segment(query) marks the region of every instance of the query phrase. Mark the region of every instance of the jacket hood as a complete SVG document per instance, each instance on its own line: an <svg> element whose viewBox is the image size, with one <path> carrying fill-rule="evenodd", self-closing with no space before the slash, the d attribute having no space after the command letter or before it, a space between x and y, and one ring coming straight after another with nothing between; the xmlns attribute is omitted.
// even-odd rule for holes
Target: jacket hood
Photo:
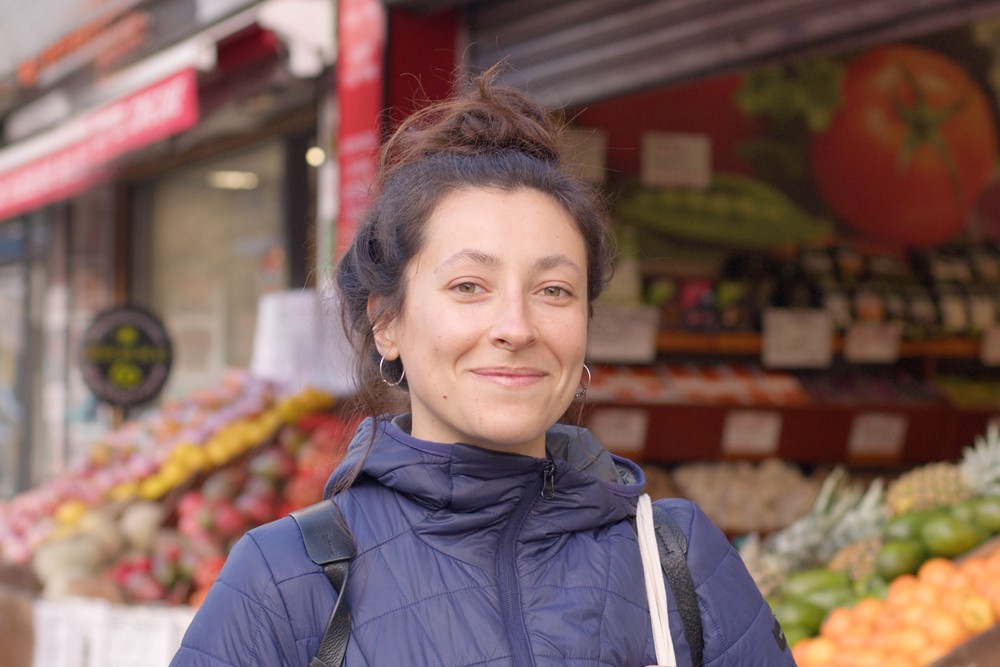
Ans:
<svg viewBox="0 0 1000 667"><path fill-rule="evenodd" d="M541 533L535 537L600 527L634 516L636 503L645 481L641 468L633 462L610 453L584 428L559 424L548 430L546 445L548 460L495 451L463 444L444 444L411 437L409 416L368 418L359 426L345 458L326 483L326 498L361 466L354 485L373 480L409 497L426 509L421 531L449 533L486 529L502 522L528 489L535 489L551 461L552 497L538 505L539 521L529 522ZM558 526L548 525L545 517L558 522ZM530 541L531 534L521 536Z"/></svg>

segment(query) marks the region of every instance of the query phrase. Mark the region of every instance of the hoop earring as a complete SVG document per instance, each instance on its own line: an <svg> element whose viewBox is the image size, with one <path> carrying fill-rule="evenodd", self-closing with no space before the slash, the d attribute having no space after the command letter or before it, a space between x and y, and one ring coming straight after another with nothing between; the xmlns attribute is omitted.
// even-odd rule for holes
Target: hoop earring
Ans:
<svg viewBox="0 0 1000 667"><path fill-rule="evenodd" d="M399 379L394 382L387 380L384 374L384 364L386 360L385 356L383 355L380 360L379 367L379 374L384 384L390 387L398 387L403 381L405 377L405 369L403 369L399 378Z"/></svg>
<svg viewBox="0 0 1000 667"><path fill-rule="evenodd" d="M590 370L588 366L584 363L583 368L587 376L587 380L585 384L582 382L579 390L575 393L575 398L581 398L585 396L590 385L592 381L592 375Z"/></svg>

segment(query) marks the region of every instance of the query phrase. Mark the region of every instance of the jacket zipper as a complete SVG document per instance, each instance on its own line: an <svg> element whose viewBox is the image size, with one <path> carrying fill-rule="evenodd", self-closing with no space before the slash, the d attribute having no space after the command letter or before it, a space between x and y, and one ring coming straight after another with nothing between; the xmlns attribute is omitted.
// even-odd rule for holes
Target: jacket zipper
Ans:
<svg viewBox="0 0 1000 667"><path fill-rule="evenodd" d="M510 644L514 667L534 667L534 661L521 608L521 599L516 570L516 538L533 505L539 497L550 499L554 496L554 476L555 466L552 461L546 461L541 476L530 484L513 512L501 536L498 551L498 584L504 623Z"/></svg>

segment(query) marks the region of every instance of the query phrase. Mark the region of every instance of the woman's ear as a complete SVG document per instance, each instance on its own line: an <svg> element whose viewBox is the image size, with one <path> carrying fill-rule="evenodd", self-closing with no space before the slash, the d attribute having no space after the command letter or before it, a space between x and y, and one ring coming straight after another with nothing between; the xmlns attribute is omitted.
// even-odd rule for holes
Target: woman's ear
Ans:
<svg viewBox="0 0 1000 667"><path fill-rule="evenodd" d="M395 342L393 321L384 316L379 314L376 297L369 295L367 307L368 317L373 330L374 341L378 352L390 361L395 360L399 355Z"/></svg>

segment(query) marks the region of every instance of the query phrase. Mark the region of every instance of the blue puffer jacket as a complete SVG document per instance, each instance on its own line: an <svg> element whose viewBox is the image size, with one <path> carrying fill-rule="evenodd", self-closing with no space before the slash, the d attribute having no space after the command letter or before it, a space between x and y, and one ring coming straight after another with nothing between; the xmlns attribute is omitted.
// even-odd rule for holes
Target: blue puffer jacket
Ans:
<svg viewBox="0 0 1000 667"><path fill-rule="evenodd" d="M641 561L631 518L644 482L641 470L632 462L610 455L585 430L557 425L548 433L548 460L418 440L408 435L407 418L380 422L372 452L365 458L375 421L363 423L345 460L333 474L328 489L360 466L361 474L350 489L335 496L359 547L346 594L352 615L352 634L345 666L549 667L642 667L655 664ZM250 531L236 546L185 636L172 666L306 666L316 651L336 596L322 570L307 558L299 529L289 517ZM663 500L689 537L689 565L703 612L705 667L794 666L794 662L769 609L725 536L691 502ZM672 596L670 623L680 666L690 665L689 651Z"/></svg>

